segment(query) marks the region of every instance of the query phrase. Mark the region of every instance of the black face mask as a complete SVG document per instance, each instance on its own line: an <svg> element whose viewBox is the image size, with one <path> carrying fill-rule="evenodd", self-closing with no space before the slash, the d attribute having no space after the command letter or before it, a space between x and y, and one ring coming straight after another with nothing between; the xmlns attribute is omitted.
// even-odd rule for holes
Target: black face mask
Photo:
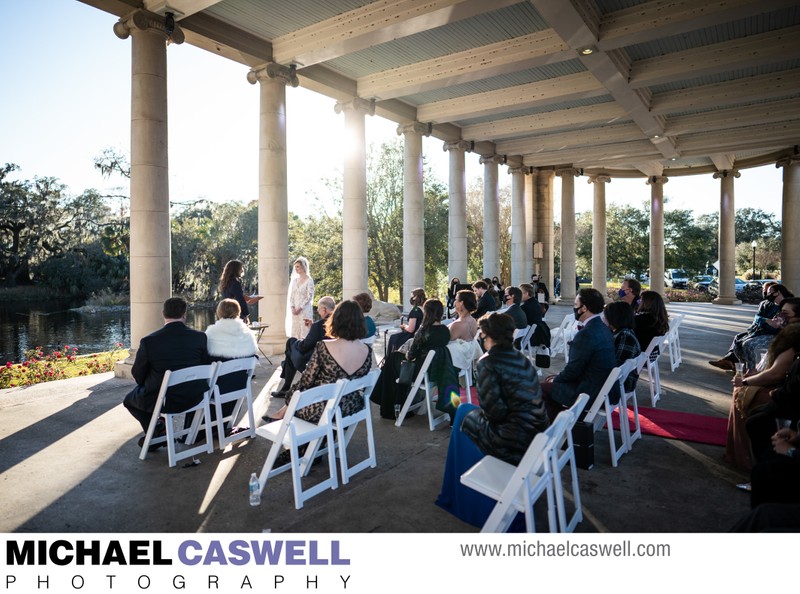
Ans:
<svg viewBox="0 0 800 594"><path fill-rule="evenodd" d="M484 343L484 337L480 335L478 335L477 340L482 351L483 353L484 351L485 354L486 350Z"/></svg>
<svg viewBox="0 0 800 594"><path fill-rule="evenodd" d="M580 307L577 308L573 307L573 313L576 320L576 321L580 321L581 313L579 313Z"/></svg>
<svg viewBox="0 0 800 594"><path fill-rule="evenodd" d="M766 300L773 302L775 299L777 295L777 293L773 293L765 296Z"/></svg>

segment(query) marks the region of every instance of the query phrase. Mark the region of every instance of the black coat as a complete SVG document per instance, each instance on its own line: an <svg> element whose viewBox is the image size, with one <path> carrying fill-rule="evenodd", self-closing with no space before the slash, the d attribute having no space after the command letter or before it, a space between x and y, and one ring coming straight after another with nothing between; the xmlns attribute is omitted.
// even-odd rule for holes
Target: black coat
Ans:
<svg viewBox="0 0 800 594"><path fill-rule="evenodd" d="M492 455L512 464L518 464L536 434L545 430L549 423L536 372L527 358L515 349L501 349L495 346L478 361L476 384L480 407L466 414L461 430L472 439L484 454Z"/></svg>
<svg viewBox="0 0 800 594"><path fill-rule="evenodd" d="M543 317L540 305L535 298L531 298L523 302L522 302L520 306L527 318L527 325L532 325L542 321Z"/></svg>
<svg viewBox="0 0 800 594"><path fill-rule="evenodd" d="M160 329L141 339L131 371L134 378L140 388L137 393L138 407L144 410L153 410L165 372L211 363L207 350L207 338L205 333L191 329L181 322L171 322ZM165 411L171 413L180 412L199 403L208 387L206 381L198 380L169 389L165 405Z"/></svg>
<svg viewBox="0 0 800 594"><path fill-rule="evenodd" d="M299 371L303 371L311 357L317 344L326 338L325 325L327 318L316 321L312 324L306 337L302 339L289 338L286 347L286 357L290 359L295 369Z"/></svg>

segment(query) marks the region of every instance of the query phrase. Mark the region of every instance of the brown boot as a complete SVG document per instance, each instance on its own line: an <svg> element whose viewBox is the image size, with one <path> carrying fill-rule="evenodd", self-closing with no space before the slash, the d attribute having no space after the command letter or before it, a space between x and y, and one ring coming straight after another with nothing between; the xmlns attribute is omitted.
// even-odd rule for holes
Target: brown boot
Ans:
<svg viewBox="0 0 800 594"><path fill-rule="evenodd" d="M735 369L734 363L728 359L724 358L714 361L709 361L709 364L720 369L727 371L734 371Z"/></svg>

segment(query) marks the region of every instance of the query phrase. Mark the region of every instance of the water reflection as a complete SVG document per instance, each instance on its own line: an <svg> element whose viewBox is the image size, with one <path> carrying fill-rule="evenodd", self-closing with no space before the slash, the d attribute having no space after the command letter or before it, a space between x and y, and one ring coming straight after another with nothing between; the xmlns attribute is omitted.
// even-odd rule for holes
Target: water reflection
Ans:
<svg viewBox="0 0 800 594"><path fill-rule="evenodd" d="M47 354L66 345L79 347L78 354L84 354L112 350L117 343L122 343L124 348L130 348L130 322L128 310L104 310L93 313L83 313L72 310L82 304L66 301L52 301L45 303L17 303L0 305L0 364L20 361L26 351L41 346ZM206 306L193 307L187 314L187 326L204 331L214 320L214 304Z"/></svg>

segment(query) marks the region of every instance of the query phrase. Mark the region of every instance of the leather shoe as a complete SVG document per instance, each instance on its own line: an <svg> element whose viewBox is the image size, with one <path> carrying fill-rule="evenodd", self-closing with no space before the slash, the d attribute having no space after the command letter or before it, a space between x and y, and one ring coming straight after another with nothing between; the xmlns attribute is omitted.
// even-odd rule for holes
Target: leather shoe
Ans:
<svg viewBox="0 0 800 594"><path fill-rule="evenodd" d="M162 425L157 425L154 432L152 439L162 437L166 435L166 428ZM163 447L166 447L166 441L163 442L152 444L147 448L149 452L155 451ZM139 448L143 447L146 436L143 436L137 441Z"/></svg>
<svg viewBox="0 0 800 594"><path fill-rule="evenodd" d="M278 421L281 421L282 419L275 418L271 417L270 416L266 414L262 416L262 420L266 422L266 423L270 423Z"/></svg>
<svg viewBox="0 0 800 594"><path fill-rule="evenodd" d="M735 370L734 364L729 359L724 358L714 361L709 361L708 363L713 366L726 371L731 371Z"/></svg>
<svg viewBox="0 0 800 594"><path fill-rule="evenodd" d="M277 391L272 391L271 394L273 397L277 397L284 398L288 395L288 390L275 390Z"/></svg>

